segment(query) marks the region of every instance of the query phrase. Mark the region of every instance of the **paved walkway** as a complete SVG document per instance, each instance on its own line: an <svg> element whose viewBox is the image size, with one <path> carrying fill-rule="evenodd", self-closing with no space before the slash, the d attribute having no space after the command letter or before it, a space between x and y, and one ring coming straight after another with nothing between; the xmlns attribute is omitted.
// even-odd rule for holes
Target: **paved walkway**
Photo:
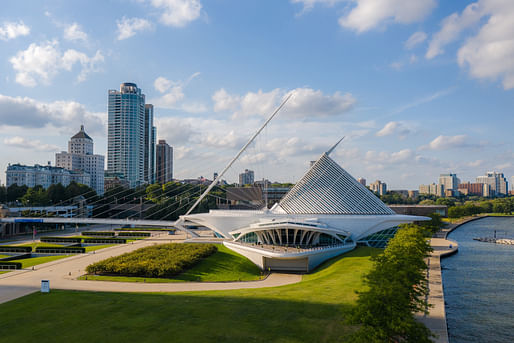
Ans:
<svg viewBox="0 0 514 343"><path fill-rule="evenodd" d="M71 257L35 266L35 270L19 270L0 275L0 304L40 290L41 280L49 280L51 289L116 292L171 292L244 289L281 286L301 281L301 276L292 274L280 274L274 273L264 280L259 281L215 283L199 282L175 283L141 283L123 282L91 281L77 280L76 278L86 273L85 269L88 265L107 258L135 250L139 248L155 244L185 239L179 235L171 236L165 234L151 239L140 240L130 244L121 245L99 250L94 253L75 255Z"/></svg>
<svg viewBox="0 0 514 343"><path fill-rule="evenodd" d="M433 251L428 259L428 286L429 288L428 303L433 306L429 309L429 314L426 316L420 316L419 320L423 322L437 337L433 340L438 343L448 343L448 337L446 317L444 296L441 271L440 258L447 255L455 253L458 249L458 245L456 242L448 240L444 238L432 238L430 242L433 249Z"/></svg>

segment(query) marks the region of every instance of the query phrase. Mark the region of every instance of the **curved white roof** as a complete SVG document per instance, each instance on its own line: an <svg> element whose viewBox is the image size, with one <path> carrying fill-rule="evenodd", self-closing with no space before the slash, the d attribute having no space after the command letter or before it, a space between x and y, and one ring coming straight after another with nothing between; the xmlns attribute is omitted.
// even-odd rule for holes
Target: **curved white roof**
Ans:
<svg viewBox="0 0 514 343"><path fill-rule="evenodd" d="M307 172L303 177L284 197L280 202L278 212L282 209L285 213L292 214L320 214L375 215L394 215L395 213L370 191L360 183L328 156L328 153L324 153Z"/></svg>

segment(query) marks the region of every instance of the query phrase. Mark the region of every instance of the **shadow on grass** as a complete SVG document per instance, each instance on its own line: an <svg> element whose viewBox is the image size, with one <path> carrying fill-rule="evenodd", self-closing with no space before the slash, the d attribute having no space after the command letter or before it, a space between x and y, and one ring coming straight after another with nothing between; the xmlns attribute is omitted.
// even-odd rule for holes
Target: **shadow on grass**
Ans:
<svg viewBox="0 0 514 343"><path fill-rule="evenodd" d="M299 301L243 297L141 294L113 293L97 293L70 291L53 291L49 294L37 293L0 305L0 332L0 342L102 342L106 341L113 342L336 342L349 335L354 328L344 325L344 316L352 305L330 305Z"/></svg>
<svg viewBox="0 0 514 343"><path fill-rule="evenodd" d="M305 276L302 282L286 286L241 290L158 294L104 293L67 291L53 291L48 294L37 293L0 305L0 342L24 341L29 342L164 342L341 342L351 334L355 328L345 323L345 316L355 305L356 296L355 290L362 288L362 275L371 268L370 256L379 253L381 249L359 248L324 263L313 273ZM30 330L26 329L29 322Z"/></svg>

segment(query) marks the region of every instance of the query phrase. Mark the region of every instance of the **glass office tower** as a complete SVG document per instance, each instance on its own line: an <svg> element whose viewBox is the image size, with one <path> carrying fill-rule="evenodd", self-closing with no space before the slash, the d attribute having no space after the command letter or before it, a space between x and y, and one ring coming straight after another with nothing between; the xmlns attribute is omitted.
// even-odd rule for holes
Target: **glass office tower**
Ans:
<svg viewBox="0 0 514 343"><path fill-rule="evenodd" d="M145 104L145 125L144 142L145 148L144 155L145 155L144 159L145 163L144 168L144 178L146 183L155 183L155 163L156 153L155 149L156 143L156 128L153 126L154 108L152 104Z"/></svg>
<svg viewBox="0 0 514 343"><path fill-rule="evenodd" d="M145 96L135 83L121 83L119 91L115 90L109 90L108 95L108 155L107 168L109 173L115 173L121 175L128 183L130 187L135 187L153 180L153 172L148 170L152 167L151 159L155 159L155 151L152 158L148 156L155 150L150 147L150 143L155 141L153 123L153 106L151 113L151 122L148 124L145 108Z"/></svg>

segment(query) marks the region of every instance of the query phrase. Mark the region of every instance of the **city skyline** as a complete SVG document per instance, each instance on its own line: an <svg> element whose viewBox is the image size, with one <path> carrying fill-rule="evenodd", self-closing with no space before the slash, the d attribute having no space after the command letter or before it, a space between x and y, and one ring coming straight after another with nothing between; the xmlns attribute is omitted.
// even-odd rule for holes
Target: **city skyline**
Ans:
<svg viewBox="0 0 514 343"><path fill-rule="evenodd" d="M286 94L295 90L295 96L226 178L233 183L244 169L254 170L256 179L291 182L299 179L308 168L306 163L343 136L347 137L332 157L354 176L386 182L389 189L417 189L419 184L431 184L440 173L456 173L464 181L471 181L489 171L503 172L509 180L514 173L514 139L510 134L514 121L511 116L514 69L510 62L514 57L508 48L514 38L514 5L508 2L476 1L449 4L433 0L421 0L418 7L403 9L388 1L386 6L364 13L362 9L366 1L297 0L277 2L219 2L170 0L166 1L115 1L91 6L54 1L26 6L23 2L6 4L0 19L0 103L1 133L0 166L4 171L9 163L44 164L64 149L64 143L82 123L94 139L96 153L107 156L107 91L124 82L135 82L154 106L157 139L165 139L174 149L175 160L174 173L176 178L193 178L219 171ZM175 11L177 3L187 4L182 14ZM494 46L505 53L491 54L487 47ZM6 183L2 172L0 183Z"/></svg>

